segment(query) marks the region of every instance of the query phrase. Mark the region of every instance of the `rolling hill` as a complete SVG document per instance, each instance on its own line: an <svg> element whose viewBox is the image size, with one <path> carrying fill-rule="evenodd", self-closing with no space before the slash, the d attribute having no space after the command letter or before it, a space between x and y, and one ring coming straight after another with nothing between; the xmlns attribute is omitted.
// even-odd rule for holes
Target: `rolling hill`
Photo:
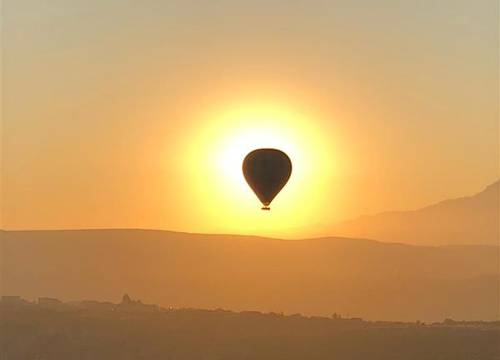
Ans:
<svg viewBox="0 0 500 360"><path fill-rule="evenodd" d="M496 320L498 313L498 246L414 246L360 239L328 238L295 241L231 235L209 235L140 230L77 230L71 231L1 231L1 276L2 294L28 297L51 296L66 300L88 298L113 301L128 293L142 298L148 303L156 303L166 307L223 308L234 310L252 310L325 315L336 313L376 320L441 320L448 317L467 320Z"/></svg>

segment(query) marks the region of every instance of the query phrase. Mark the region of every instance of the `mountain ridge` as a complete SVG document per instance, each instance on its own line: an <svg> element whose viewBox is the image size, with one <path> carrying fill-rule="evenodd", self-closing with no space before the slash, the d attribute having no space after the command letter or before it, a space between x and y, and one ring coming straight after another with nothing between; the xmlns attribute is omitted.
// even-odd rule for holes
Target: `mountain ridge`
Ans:
<svg viewBox="0 0 500 360"><path fill-rule="evenodd" d="M476 194L452 199L448 199L414 210L388 211L370 215L365 215L336 224L325 231L334 236L360 237L392 242L399 242L420 245L463 245L472 244L499 245L499 196L500 180L497 180Z"/></svg>
<svg viewBox="0 0 500 360"><path fill-rule="evenodd" d="M288 239L284 238L242 234L190 232L157 229L139 228L76 228L74 229L46 229L10 230L0 229L0 233L10 233L14 234L19 233L69 233L86 232L90 233L95 232L129 232L148 233L169 234L190 236L194 236L245 239L249 240L253 239L269 241L288 242L330 242L328 241L337 242L343 241L354 242L365 242L373 244L387 245L424 248L467 248L471 247L478 248L500 248L500 244L451 244L435 245L408 243L403 242L387 241L369 238L356 238L345 236L315 236L308 238L300 238Z"/></svg>

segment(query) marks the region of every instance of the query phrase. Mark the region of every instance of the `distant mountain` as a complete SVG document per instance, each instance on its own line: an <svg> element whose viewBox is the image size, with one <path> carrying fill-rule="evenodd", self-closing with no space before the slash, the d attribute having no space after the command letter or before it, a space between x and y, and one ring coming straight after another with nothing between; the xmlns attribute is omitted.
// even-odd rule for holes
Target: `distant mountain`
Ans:
<svg viewBox="0 0 500 360"><path fill-rule="evenodd" d="M499 207L499 193L500 181L497 181L476 195L445 201L413 211L401 211L387 212L370 216L363 216L357 219L337 224L326 232L337 236L360 237L401 243L435 245L456 244L484 244L499 245L500 222Z"/></svg>
<svg viewBox="0 0 500 360"><path fill-rule="evenodd" d="M498 315L498 246L446 246L442 247L414 246L357 239L329 238L295 241L231 235L208 235L139 230L83 230L79 231L47 231L1 232L1 292L5 295L18 295L28 298L46 296L69 300L86 298L114 301L126 292L140 297L147 303L156 303L166 307L223 308L235 310L252 310L325 315L336 313L376 320L440 320L447 318L470 320L481 319L496 319Z"/></svg>

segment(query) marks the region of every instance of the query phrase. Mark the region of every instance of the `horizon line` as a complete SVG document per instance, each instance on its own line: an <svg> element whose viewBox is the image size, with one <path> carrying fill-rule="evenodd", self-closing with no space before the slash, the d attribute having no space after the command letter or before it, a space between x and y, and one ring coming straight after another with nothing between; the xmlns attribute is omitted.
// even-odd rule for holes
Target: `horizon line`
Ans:
<svg viewBox="0 0 500 360"><path fill-rule="evenodd" d="M19 232L70 232L103 231L133 231L156 232L170 233L186 235L205 236L229 236L251 238L256 238L279 241L310 241L331 240L335 239L340 240L367 241L379 244L415 247L441 248L448 247L487 247L500 248L500 244L457 244L435 245L412 244L408 243L384 241L367 238L360 238L341 236L330 235L305 238L290 239L267 236L247 234L221 233L211 233L193 232L148 228L111 228L75 228L53 229L23 229L9 230L0 228L0 232Z"/></svg>

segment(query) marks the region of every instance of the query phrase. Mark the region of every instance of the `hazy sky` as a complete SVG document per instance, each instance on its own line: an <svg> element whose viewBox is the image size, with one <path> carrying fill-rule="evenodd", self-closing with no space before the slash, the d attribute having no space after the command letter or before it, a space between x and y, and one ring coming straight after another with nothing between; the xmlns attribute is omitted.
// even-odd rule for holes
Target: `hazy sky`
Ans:
<svg viewBox="0 0 500 360"><path fill-rule="evenodd" d="M435 201L474 193L499 177L499 111L498 2L494 0L403 1L399 0L249 1L4 0L2 19L2 143L3 227L9 229L50 228L125 227L156 228L197 232L230 232L302 235L302 230L363 214L396 209L412 209ZM240 158L246 149L268 144L290 151L295 167L291 182L276 199L273 210L266 216L240 176Z"/></svg>

